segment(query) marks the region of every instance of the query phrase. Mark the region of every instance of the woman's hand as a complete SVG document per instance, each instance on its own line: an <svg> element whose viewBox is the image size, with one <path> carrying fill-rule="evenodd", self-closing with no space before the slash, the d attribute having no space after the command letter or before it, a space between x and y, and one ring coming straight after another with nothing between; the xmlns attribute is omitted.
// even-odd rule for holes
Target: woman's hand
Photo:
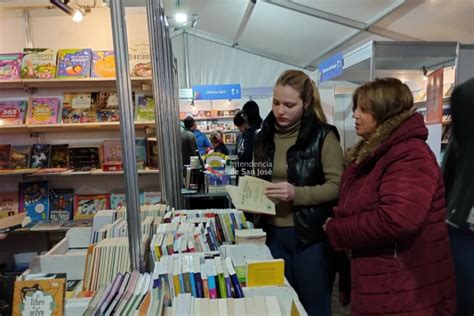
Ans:
<svg viewBox="0 0 474 316"><path fill-rule="evenodd" d="M276 199L282 201L293 201L295 196L295 187L291 184L287 182L280 182L278 183L273 183L269 185L265 188L265 192L264 192L267 197L271 199Z"/></svg>
<svg viewBox="0 0 474 316"><path fill-rule="evenodd" d="M332 218L330 216L329 219L328 217L322 227L325 232L326 232L326 228L328 223Z"/></svg>

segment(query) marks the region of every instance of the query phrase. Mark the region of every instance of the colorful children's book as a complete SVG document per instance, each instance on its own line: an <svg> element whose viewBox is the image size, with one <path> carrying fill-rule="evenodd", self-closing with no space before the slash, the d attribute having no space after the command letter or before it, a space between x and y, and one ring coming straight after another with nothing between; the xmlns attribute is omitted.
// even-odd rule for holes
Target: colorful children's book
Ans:
<svg viewBox="0 0 474 316"><path fill-rule="evenodd" d="M105 140L103 146L103 160L102 169L106 171L118 171L122 170L122 157L121 140Z"/></svg>
<svg viewBox="0 0 474 316"><path fill-rule="evenodd" d="M91 93L65 93L64 96L62 114L62 123L80 123L97 122L97 109L93 99Z"/></svg>
<svg viewBox="0 0 474 316"><path fill-rule="evenodd" d="M98 121L102 122L106 122L119 121L120 119L118 98L117 93L113 92L99 92L94 94L95 101L97 109L97 115Z"/></svg>
<svg viewBox="0 0 474 316"><path fill-rule="evenodd" d="M90 76L92 53L91 49L60 49L58 51L58 55L57 78L86 78Z"/></svg>
<svg viewBox="0 0 474 316"><path fill-rule="evenodd" d="M143 138L138 138L140 139L135 139L136 149L136 159L137 169L142 171L145 167L146 163L146 140Z"/></svg>
<svg viewBox="0 0 474 316"><path fill-rule="evenodd" d="M12 145L11 150L9 164L9 169L25 169L29 168L30 164L31 148L31 146L27 145Z"/></svg>
<svg viewBox="0 0 474 316"><path fill-rule="evenodd" d="M122 206L126 206L126 198L125 193L111 193L111 198L110 196L111 202L111 209L115 210L120 207Z"/></svg>
<svg viewBox="0 0 474 316"><path fill-rule="evenodd" d="M146 139L147 145L147 163L148 167L154 169L158 169L158 151L157 142L156 138L148 138Z"/></svg>
<svg viewBox="0 0 474 316"><path fill-rule="evenodd" d="M12 53L10 54L0 54L0 80L11 80L20 79L21 75L20 68L21 70L21 62L23 55L22 53Z"/></svg>
<svg viewBox="0 0 474 316"><path fill-rule="evenodd" d="M50 151L51 147L49 144L35 144L32 146L31 157L31 168L48 168L49 166Z"/></svg>
<svg viewBox="0 0 474 316"><path fill-rule="evenodd" d="M151 77L152 68L151 67L151 63L150 48L148 44L139 44L141 45L136 45L129 50L130 61L131 77Z"/></svg>
<svg viewBox="0 0 474 316"><path fill-rule="evenodd" d="M19 205L18 202L18 192L0 192L0 218L11 216L18 214Z"/></svg>
<svg viewBox="0 0 474 316"><path fill-rule="evenodd" d="M8 101L4 101L0 100L0 125L20 125L24 123L25 114L27 110L28 103L26 100Z"/></svg>
<svg viewBox="0 0 474 316"><path fill-rule="evenodd" d="M21 78L26 79L47 79L54 78L56 74L56 62L57 52L51 49L37 48L24 48L24 54L22 59L21 72Z"/></svg>
<svg viewBox="0 0 474 316"><path fill-rule="evenodd" d="M28 217L30 217L32 222L35 223L40 221L49 220L49 202L48 181L37 181L35 182L26 182L20 183L19 198L19 212L26 212Z"/></svg>
<svg viewBox="0 0 474 316"><path fill-rule="evenodd" d="M26 120L26 124L53 124L57 123L59 115L58 114L60 110L60 98L32 98L28 110Z"/></svg>
<svg viewBox="0 0 474 316"><path fill-rule="evenodd" d="M137 93L135 103L136 103L135 112L135 120L139 122L144 121L154 121L155 119L155 103L153 97L154 96L138 95Z"/></svg>
<svg viewBox="0 0 474 316"><path fill-rule="evenodd" d="M58 220L65 221L73 219L74 199L73 189L51 189L49 192L50 214L50 220Z"/></svg>
<svg viewBox="0 0 474 316"><path fill-rule="evenodd" d="M47 275L45 279L23 280L15 280L13 306L13 316L36 315L46 315L57 316L64 315L65 289L66 278L47 278Z"/></svg>
<svg viewBox="0 0 474 316"><path fill-rule="evenodd" d="M69 168L69 164L68 145L66 144L62 145L51 145L51 151L49 168Z"/></svg>
<svg viewBox="0 0 474 316"><path fill-rule="evenodd" d="M161 192L157 191L145 191L144 194L144 205L151 205L160 204L161 202Z"/></svg>
<svg viewBox="0 0 474 316"><path fill-rule="evenodd" d="M11 150L11 145L7 144L5 145L0 145L0 170L4 169L8 169L9 165L10 156Z"/></svg>
<svg viewBox="0 0 474 316"><path fill-rule="evenodd" d="M80 220L93 219L94 215L100 210L105 210L110 209L110 194L97 194L95 195L75 195L74 200L74 220Z"/></svg>
<svg viewBox="0 0 474 316"><path fill-rule="evenodd" d="M91 77L101 77L105 78L116 77L115 60L114 52L109 50L101 50L99 51L93 51L92 62L91 73Z"/></svg>

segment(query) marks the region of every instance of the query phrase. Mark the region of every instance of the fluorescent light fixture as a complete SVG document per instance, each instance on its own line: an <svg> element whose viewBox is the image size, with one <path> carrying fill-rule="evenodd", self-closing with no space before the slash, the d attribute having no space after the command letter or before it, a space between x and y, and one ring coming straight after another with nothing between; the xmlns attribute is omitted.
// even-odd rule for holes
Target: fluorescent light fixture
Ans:
<svg viewBox="0 0 474 316"><path fill-rule="evenodd" d="M83 16L84 16L81 10L80 9L76 9L73 14L72 19L73 21L78 23L82 21L83 20Z"/></svg>
<svg viewBox="0 0 474 316"><path fill-rule="evenodd" d="M175 17L176 22L181 23L186 23L188 18L186 14L184 13L177 13L176 12Z"/></svg>

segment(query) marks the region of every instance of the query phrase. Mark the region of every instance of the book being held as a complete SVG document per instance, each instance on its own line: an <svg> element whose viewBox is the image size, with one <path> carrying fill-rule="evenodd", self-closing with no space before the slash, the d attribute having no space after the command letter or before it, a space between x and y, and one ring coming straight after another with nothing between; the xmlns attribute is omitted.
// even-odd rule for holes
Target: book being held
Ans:
<svg viewBox="0 0 474 316"><path fill-rule="evenodd" d="M264 194L265 187L272 183L255 177L247 176L239 178L239 186L226 186L226 189L230 196L233 203L237 209L249 212L270 215L276 215L275 203Z"/></svg>

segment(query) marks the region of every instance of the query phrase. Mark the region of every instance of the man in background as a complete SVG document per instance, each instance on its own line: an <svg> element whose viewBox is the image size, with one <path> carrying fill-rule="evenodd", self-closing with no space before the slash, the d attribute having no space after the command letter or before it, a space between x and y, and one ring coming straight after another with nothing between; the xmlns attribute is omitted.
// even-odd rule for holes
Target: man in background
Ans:
<svg viewBox="0 0 474 316"><path fill-rule="evenodd" d="M193 117L189 116L184 119L184 124L186 129L188 129L194 133L196 141L197 146L199 150L200 155L202 155L206 154L209 149L210 151L211 144L207 136L197 129L197 126L195 121Z"/></svg>
<svg viewBox="0 0 474 316"><path fill-rule="evenodd" d="M193 117L187 117L184 121L185 128L181 131L182 149L182 157L184 165L190 165L190 156L196 156L197 144L195 135L191 129L195 125Z"/></svg>

